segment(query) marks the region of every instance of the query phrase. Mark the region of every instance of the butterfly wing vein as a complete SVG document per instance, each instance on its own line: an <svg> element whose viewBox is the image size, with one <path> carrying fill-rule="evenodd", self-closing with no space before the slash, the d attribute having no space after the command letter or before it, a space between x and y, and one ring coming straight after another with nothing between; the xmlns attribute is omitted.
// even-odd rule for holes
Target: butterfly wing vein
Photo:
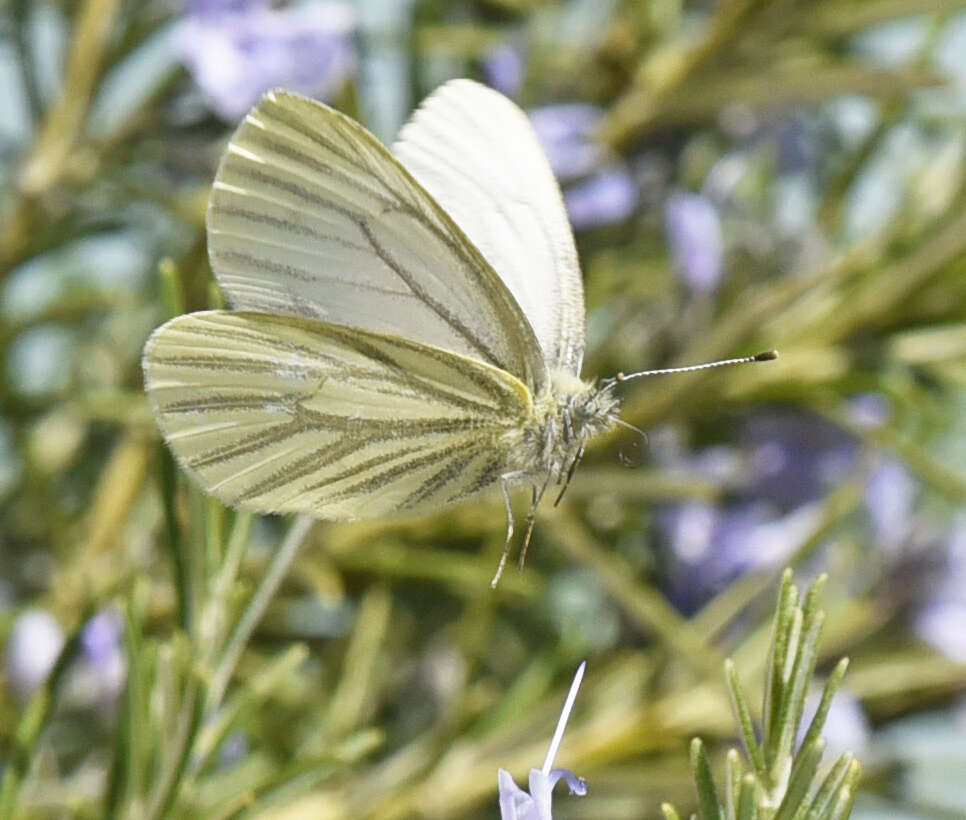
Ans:
<svg viewBox="0 0 966 820"><path fill-rule="evenodd" d="M433 92L404 127L392 151L453 219L508 286L532 326L551 370L559 368L579 376L584 347L584 312L583 289L573 237L557 182L530 122L522 110L500 93L468 80L452 80Z"/></svg>
<svg viewBox="0 0 966 820"><path fill-rule="evenodd" d="M491 485L505 470L513 431L519 431L532 411L529 390L511 374L470 358L397 337L296 318L229 311L211 311L180 316L155 331L144 356L148 389L165 437L181 463L205 488L227 503L263 512L304 512L331 519L370 518L403 511L420 512L461 500Z"/></svg>
<svg viewBox="0 0 966 820"><path fill-rule="evenodd" d="M234 308L319 319L411 339L480 360L514 374L535 393L547 385L547 367L533 329L505 283L455 223L386 148L356 122L321 104L282 92L270 92L248 116L234 135L217 174L208 212L209 247L213 269Z"/></svg>

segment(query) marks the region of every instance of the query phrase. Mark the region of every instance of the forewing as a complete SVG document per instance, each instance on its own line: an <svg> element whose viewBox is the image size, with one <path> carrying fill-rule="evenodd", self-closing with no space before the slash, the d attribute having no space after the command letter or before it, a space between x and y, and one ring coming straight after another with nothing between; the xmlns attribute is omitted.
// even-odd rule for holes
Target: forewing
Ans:
<svg viewBox="0 0 966 820"><path fill-rule="evenodd" d="M246 117L233 136L216 176L208 211L209 248L213 269L233 308L314 318L411 339L469 356L514 374L535 391L546 385L546 367L532 329L504 283L458 227L377 139L355 121L324 105L288 92L270 91Z"/></svg>
<svg viewBox="0 0 966 820"><path fill-rule="evenodd" d="M300 512L330 519L372 518L396 512L428 510L465 498L493 483L505 469L504 433L520 424L532 410L529 390L513 376L476 360L406 340L313 320L230 311L209 311L177 317L154 332L144 352L145 383L165 438L179 461L204 488L226 503L259 512Z"/></svg>
<svg viewBox="0 0 966 820"><path fill-rule="evenodd" d="M563 368L579 376L584 347L585 318L582 282L573 238L557 182L527 116L505 96L470 80L453 80L436 91L421 105L391 150L450 215L510 289L532 325L549 366Z"/></svg>

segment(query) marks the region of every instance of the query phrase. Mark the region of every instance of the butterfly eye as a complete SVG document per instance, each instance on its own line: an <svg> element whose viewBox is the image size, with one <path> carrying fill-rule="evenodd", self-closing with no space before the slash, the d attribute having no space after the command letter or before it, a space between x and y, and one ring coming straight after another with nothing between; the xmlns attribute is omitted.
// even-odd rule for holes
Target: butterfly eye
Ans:
<svg viewBox="0 0 966 820"><path fill-rule="evenodd" d="M587 421L596 417L600 414L600 404L596 396L589 396L576 407L576 415L583 421Z"/></svg>

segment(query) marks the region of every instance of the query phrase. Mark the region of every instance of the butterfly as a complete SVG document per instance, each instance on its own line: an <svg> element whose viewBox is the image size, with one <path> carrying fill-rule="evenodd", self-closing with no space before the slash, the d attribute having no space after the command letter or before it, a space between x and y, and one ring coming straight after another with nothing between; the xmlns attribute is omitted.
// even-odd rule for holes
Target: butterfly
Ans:
<svg viewBox="0 0 966 820"><path fill-rule="evenodd" d="M469 80L453 80L429 95L389 150L356 121L325 105L281 90L268 92L239 125L218 167L206 215L210 264L232 308L179 315L153 332L143 352L144 382L164 438L181 465L204 489L229 505L258 512L305 513L324 519L347 520L431 511L472 497L496 484L502 488L508 519L506 547L494 583L502 570L514 530L509 490L520 483L532 488L524 550L539 501L552 481L569 482L590 438L618 423L617 378L594 383L580 379L585 339L583 289L575 245L557 183L525 113L499 93Z"/></svg>

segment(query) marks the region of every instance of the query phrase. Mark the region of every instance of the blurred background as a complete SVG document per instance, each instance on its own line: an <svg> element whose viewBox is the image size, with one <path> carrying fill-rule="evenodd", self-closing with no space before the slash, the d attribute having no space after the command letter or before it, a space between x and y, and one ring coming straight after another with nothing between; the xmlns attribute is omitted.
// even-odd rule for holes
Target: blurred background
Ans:
<svg viewBox="0 0 966 820"><path fill-rule="evenodd" d="M803 579L829 572L820 673L847 654L853 663L827 725L830 751L854 750L865 768L855 818L966 818L966 280L966 3L958 0L362 0L356 3L253 0L8 0L0 5L0 482L0 817L152 817L495 818L497 766L523 781L542 758L574 667L586 658L589 670L558 762L589 780L589 797L556 796L555 818L651 818L665 799L693 808L686 742L699 733L713 748L716 773L734 733L720 663L730 654L750 691L760 692L777 577L787 564ZM645 442L623 428L593 443L561 508L541 511L525 571L510 568L495 593L488 586L504 540L499 494L422 520L316 526L290 564L278 560L287 522L228 512L190 487L163 449L141 385L140 350L150 331L170 314L219 304L205 250L204 209L215 166L234 125L265 90L282 85L331 103L389 142L417 103L443 80L472 76L512 97L530 116L563 189L582 260L589 313L585 378L779 348L782 359L769 364L627 384L623 418L648 432Z"/></svg>

